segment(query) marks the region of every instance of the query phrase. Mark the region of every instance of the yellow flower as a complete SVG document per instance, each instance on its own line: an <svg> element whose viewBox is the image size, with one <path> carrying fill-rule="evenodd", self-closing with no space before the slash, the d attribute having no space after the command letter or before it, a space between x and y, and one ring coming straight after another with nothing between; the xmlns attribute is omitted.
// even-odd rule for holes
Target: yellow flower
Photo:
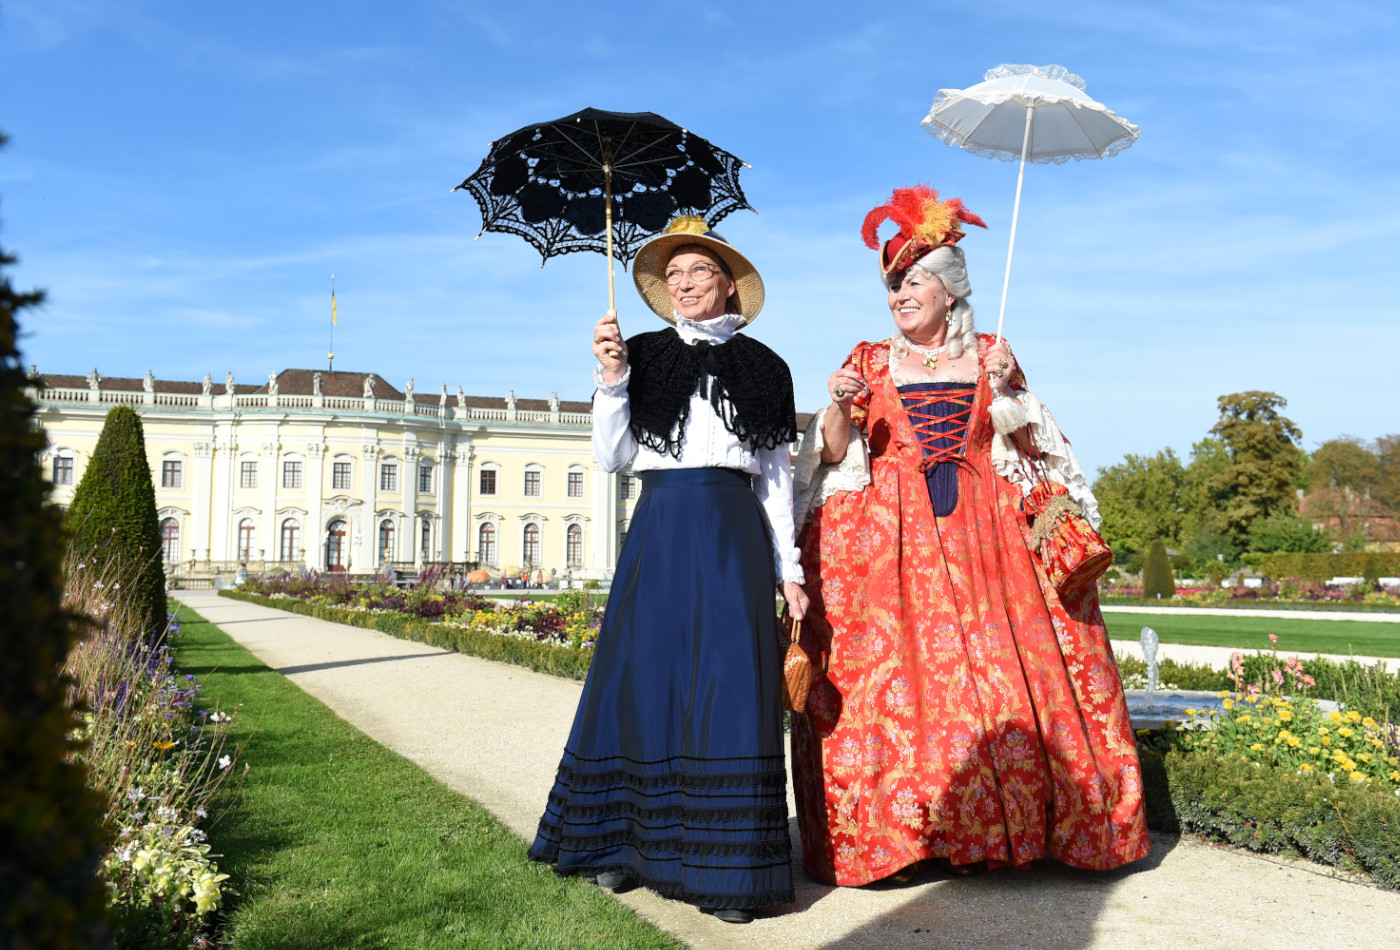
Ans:
<svg viewBox="0 0 1400 950"><path fill-rule="evenodd" d="M1354 734L1353 730L1347 728L1343 728L1338 730L1339 735L1344 738L1351 738Z"/></svg>
<svg viewBox="0 0 1400 950"><path fill-rule="evenodd" d="M1356 756L1357 759L1363 763L1369 763L1372 758L1372 753L1361 753Z"/></svg>
<svg viewBox="0 0 1400 950"><path fill-rule="evenodd" d="M174 747L175 743L170 741L156 741L151 744L160 751L166 751Z"/></svg>
<svg viewBox="0 0 1400 950"><path fill-rule="evenodd" d="M1250 746L1251 750L1256 752L1264 750L1265 746L1260 743L1255 743Z"/></svg>
<svg viewBox="0 0 1400 950"><path fill-rule="evenodd" d="M1302 763L1299 768L1299 772L1310 772L1313 770L1311 764L1307 763Z"/></svg>
<svg viewBox="0 0 1400 950"><path fill-rule="evenodd" d="M1371 717L1368 716L1362 719L1362 724L1369 728L1374 728L1378 725L1376 721Z"/></svg>
<svg viewBox="0 0 1400 950"><path fill-rule="evenodd" d="M1370 744L1375 747L1379 748L1383 747L1384 743L1379 739L1374 738L1370 740Z"/></svg>
<svg viewBox="0 0 1400 950"><path fill-rule="evenodd" d="M1236 716L1236 721L1242 723L1249 723L1251 720L1251 716L1247 714Z"/></svg>
<svg viewBox="0 0 1400 950"><path fill-rule="evenodd" d="M1392 766L1400 766L1400 759L1395 756L1389 756L1387 762Z"/></svg>
<svg viewBox="0 0 1400 950"><path fill-rule="evenodd" d="M1357 783L1369 783L1369 778L1361 772L1352 771L1349 775L1350 780Z"/></svg>
<svg viewBox="0 0 1400 950"><path fill-rule="evenodd" d="M1355 710L1351 710L1346 714L1346 718L1353 723L1359 723L1362 719L1360 713Z"/></svg>
<svg viewBox="0 0 1400 950"><path fill-rule="evenodd" d="M1329 713L1329 720L1338 724L1342 722L1343 718L1339 712L1334 710Z"/></svg>
<svg viewBox="0 0 1400 950"><path fill-rule="evenodd" d="M1183 710L1184 714L1188 716L1192 716L1196 715L1197 710L1194 708L1187 708Z"/></svg>
<svg viewBox="0 0 1400 950"><path fill-rule="evenodd" d="M1394 782L1400 783L1400 771L1393 771L1389 775L1390 780Z"/></svg>
<svg viewBox="0 0 1400 950"><path fill-rule="evenodd" d="M1298 737L1290 735L1286 740L1288 745L1293 748L1299 747L1301 741Z"/></svg>
<svg viewBox="0 0 1400 950"><path fill-rule="evenodd" d="M1324 735L1320 737L1319 742L1324 746L1330 746L1332 741L1329 736Z"/></svg>
<svg viewBox="0 0 1400 950"><path fill-rule="evenodd" d="M1222 690L1217 694L1217 698L1225 699L1231 695L1228 690Z"/></svg>
<svg viewBox="0 0 1400 950"><path fill-rule="evenodd" d="M1317 732L1321 735L1325 736L1329 734L1329 729L1326 727L1319 727Z"/></svg>
<svg viewBox="0 0 1400 950"><path fill-rule="evenodd" d="M1234 701L1229 698L1225 698L1222 703L1223 709L1227 711L1233 709L1234 705Z"/></svg>
<svg viewBox="0 0 1400 950"><path fill-rule="evenodd" d="M1293 715L1288 709L1281 709L1278 713L1279 720L1283 722L1287 722L1292 721Z"/></svg>

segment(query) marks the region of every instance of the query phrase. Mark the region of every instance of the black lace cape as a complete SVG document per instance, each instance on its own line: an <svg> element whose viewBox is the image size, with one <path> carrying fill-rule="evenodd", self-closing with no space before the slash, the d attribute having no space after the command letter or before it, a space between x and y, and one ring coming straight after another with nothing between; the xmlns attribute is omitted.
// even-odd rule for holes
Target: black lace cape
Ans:
<svg viewBox="0 0 1400 950"><path fill-rule="evenodd" d="M793 387L788 365L766 345L738 333L724 343L712 344L706 340L686 345L674 328L639 334L628 339L630 429L637 442L679 459L692 398L697 389L708 399L728 431L755 450L770 449L793 442L797 436Z"/></svg>

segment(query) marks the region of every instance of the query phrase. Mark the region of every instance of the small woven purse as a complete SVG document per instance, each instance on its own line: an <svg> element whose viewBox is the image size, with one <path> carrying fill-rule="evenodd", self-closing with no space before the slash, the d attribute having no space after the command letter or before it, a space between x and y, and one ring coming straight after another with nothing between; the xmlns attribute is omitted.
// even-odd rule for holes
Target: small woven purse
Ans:
<svg viewBox="0 0 1400 950"><path fill-rule="evenodd" d="M799 643L801 631L801 620L793 620L789 629L789 641L783 664L783 705L785 709L798 713L804 713L812 684L812 666L809 656Z"/></svg>
<svg viewBox="0 0 1400 950"><path fill-rule="evenodd" d="M1029 547L1058 593L1063 596L1075 595L1092 587L1113 562L1113 552L1084 516L1082 507L1072 499L1066 486L1050 480L1042 464L1038 467L1027 459L1034 484L1032 490L1022 499L1021 506L1030 526Z"/></svg>

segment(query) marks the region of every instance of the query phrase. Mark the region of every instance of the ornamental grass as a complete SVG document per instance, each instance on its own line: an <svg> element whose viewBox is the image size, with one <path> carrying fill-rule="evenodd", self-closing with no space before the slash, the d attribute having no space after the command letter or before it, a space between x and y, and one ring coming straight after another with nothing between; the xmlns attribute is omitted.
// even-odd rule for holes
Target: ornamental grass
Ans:
<svg viewBox="0 0 1400 950"><path fill-rule="evenodd" d="M130 615L124 602L133 588L119 571L95 558L69 565L63 607L85 625L85 634L66 658L71 704L78 714L71 759L85 766L89 786L105 804L103 820L112 842L100 869L107 888L116 944L120 947L178 948L211 946L214 916L225 894L228 875L220 872L206 832L214 823L207 806L219 788L247 771L233 768L237 752L226 740L235 711L198 709L199 683L172 668L170 642L180 635L173 618L162 631L146 635L119 621Z"/></svg>

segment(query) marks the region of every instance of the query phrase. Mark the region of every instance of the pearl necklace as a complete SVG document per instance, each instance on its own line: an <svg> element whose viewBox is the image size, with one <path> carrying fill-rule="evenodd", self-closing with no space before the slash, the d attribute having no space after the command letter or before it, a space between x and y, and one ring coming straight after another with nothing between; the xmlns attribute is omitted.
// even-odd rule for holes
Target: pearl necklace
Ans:
<svg viewBox="0 0 1400 950"><path fill-rule="evenodd" d="M937 356L947 350L950 344L946 343L944 345L931 349L923 347L915 343L906 336L904 336L904 341L909 348L925 357L921 362L930 369L934 369L936 365Z"/></svg>

